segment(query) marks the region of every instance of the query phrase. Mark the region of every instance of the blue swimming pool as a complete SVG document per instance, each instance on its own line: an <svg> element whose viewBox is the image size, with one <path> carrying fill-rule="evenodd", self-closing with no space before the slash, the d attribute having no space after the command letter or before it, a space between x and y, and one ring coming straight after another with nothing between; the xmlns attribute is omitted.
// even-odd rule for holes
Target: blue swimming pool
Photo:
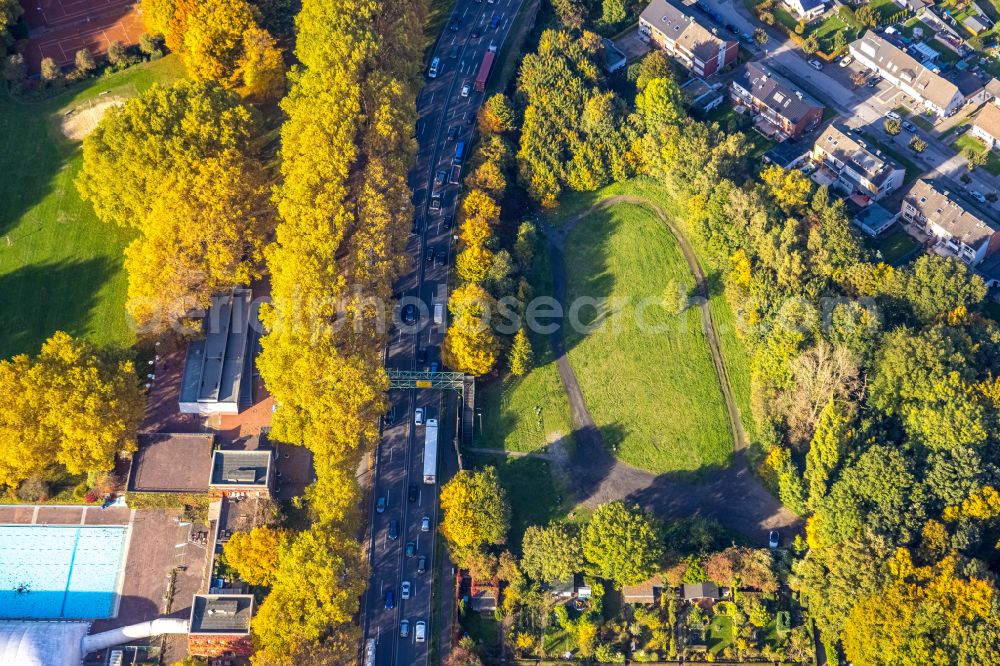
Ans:
<svg viewBox="0 0 1000 666"><path fill-rule="evenodd" d="M115 599L126 534L126 527L88 526L0 525L0 618L24 618L47 619L72 618L104 618L112 616L115 610Z"/></svg>

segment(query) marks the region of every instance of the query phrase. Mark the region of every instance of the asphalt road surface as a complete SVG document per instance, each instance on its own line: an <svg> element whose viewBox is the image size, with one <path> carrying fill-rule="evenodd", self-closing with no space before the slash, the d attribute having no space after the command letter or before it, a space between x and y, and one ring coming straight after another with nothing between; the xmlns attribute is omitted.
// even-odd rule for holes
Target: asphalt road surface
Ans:
<svg viewBox="0 0 1000 666"><path fill-rule="evenodd" d="M954 140L954 136L944 142L933 134L920 129L916 133L928 143L926 150L918 156L906 147L911 135L905 132L894 138L885 135L882 125L885 114L898 106L906 96L883 80L874 88L853 85L850 78L852 72L865 69L855 62L844 68L831 63L818 72L808 64L808 58L791 40L774 28L762 24L751 15L741 0L701 0L727 23L748 34L753 34L755 28L763 27L770 37L764 48L750 47L755 53L755 59L763 60L789 79L802 85L822 102L830 106L843 116L842 120L852 128L864 128L876 135L880 141L893 144L894 149L907 156L931 177L942 178L950 182L955 191L995 192L998 188L997 180L982 168L968 173L964 160L947 143ZM1000 201L979 206L989 209L995 214L1000 210ZM963 174L972 180L967 186L961 182ZM724 36L724 26L720 25L719 34Z"/></svg>
<svg viewBox="0 0 1000 666"><path fill-rule="evenodd" d="M435 304L442 304L447 310L449 269L454 253L455 226L446 223L456 219L456 207L461 185L450 182L457 144L464 141L466 162L475 128L475 118L484 96L472 86L484 55L493 45L498 52L495 75L502 46L522 0L458 0L430 58L439 57L437 77L429 78L417 101L418 119L415 130L420 152L409 178L415 206L415 226L407 250L412 258L412 270L394 286L402 308L415 305L417 319L414 325L402 325L392 332L386 354L386 367L407 370L429 370L435 362L440 369L440 349L446 326L431 323ZM390 394L390 412L383 425L383 435L377 451L370 536L370 580L362 605L362 624L365 639L376 640L375 665L427 665L431 638L442 633L432 622L432 580L438 512L437 492L442 479L435 484L422 483L425 427L415 424L415 408L423 408L426 418L439 418L438 451L449 446L456 431L457 393L437 390L392 390ZM426 641L415 641L416 623L426 622ZM441 194L441 211L429 211L432 194ZM401 599L403 582L409 582L410 598ZM395 521L399 535L393 540L388 532ZM408 637L401 636L402 621L408 621ZM426 558L426 571L418 572L420 558ZM414 555L406 555L407 544L413 543ZM422 531L421 524L426 516L430 530ZM384 496L384 513L375 509ZM392 594L393 604L387 603L387 594Z"/></svg>

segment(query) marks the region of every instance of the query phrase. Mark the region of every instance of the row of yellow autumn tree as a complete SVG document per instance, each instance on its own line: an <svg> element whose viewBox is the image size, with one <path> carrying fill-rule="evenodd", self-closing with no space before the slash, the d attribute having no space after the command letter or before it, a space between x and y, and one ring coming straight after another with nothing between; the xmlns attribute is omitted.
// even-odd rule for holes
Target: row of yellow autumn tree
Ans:
<svg viewBox="0 0 1000 666"><path fill-rule="evenodd" d="M505 319L498 310L497 301L515 296L517 315L523 318L524 310L533 293L525 274L530 270L534 257L536 230L532 222L523 221L510 238L500 238L501 208L499 201L506 193L508 172L513 164L513 155L508 136L515 128L515 113L507 97L498 93L486 100L479 114L480 139L469 161L471 169L465 183L471 188L463 200L460 210L460 251L456 258L456 271L461 283L452 293L448 306L452 317L442 348L442 358L451 369L477 376L485 375L495 368L502 346L502 338L493 331L497 323ZM521 328L513 339L510 350L510 369L514 375L524 374L532 364L532 349L525 330Z"/></svg>
<svg viewBox="0 0 1000 666"><path fill-rule="evenodd" d="M415 97L419 84L424 3L404 1L306 0L296 19L298 66L290 72L291 90L281 105L288 117L282 128L281 181L275 193L279 218L275 241L264 252L271 278L272 304L261 313L268 331L257 366L277 404L271 434L279 440L303 444L313 452L317 480L306 492L314 523L309 529L288 538L281 550L270 591L254 619L255 664L301 664L320 655L347 660L358 648L357 630L352 621L367 579L357 535L360 492L354 475L360 460L376 444L378 415L384 411L388 380L380 358L385 332L378 328L374 303L391 301L391 286L404 267L406 234L412 210L405 176L414 156Z"/></svg>

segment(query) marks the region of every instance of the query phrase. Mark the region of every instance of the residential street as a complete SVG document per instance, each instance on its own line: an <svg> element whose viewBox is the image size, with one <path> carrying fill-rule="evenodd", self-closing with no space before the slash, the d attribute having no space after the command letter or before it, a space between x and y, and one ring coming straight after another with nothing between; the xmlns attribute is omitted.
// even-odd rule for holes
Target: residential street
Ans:
<svg viewBox="0 0 1000 666"><path fill-rule="evenodd" d="M741 0L701 0L743 32L752 34L757 27L765 28L769 36L768 42L754 55L754 60L763 60L778 73L801 85L806 92L838 112L848 127L857 128L866 127L883 141L891 142L894 149L910 158L934 177L944 178L956 191L975 190L984 193L998 191L998 181L983 169L977 169L970 173L966 169L965 160L933 133L920 129L916 133L929 144L922 154L915 154L907 145L911 135L904 132L893 139L883 132L882 123L885 113L899 106L903 94L882 80L875 88L857 87L850 80L851 72L861 69L855 62L843 68L835 64L827 64L821 72L808 65L808 59L796 45L777 29L765 26L749 13ZM969 174L973 181L967 187L959 179L964 174ZM1000 202L986 205L995 213L1000 213ZM967 113L970 107L960 110L959 115Z"/></svg>

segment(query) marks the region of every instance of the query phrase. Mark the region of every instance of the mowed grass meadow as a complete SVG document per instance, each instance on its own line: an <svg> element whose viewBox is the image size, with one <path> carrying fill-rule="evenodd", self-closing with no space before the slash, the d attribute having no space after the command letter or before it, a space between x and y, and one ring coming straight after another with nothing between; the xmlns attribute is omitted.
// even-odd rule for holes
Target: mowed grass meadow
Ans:
<svg viewBox="0 0 1000 666"><path fill-rule="evenodd" d="M171 81L183 73L177 58L170 56L109 76L96 78L43 101L28 101L0 95L0 174L0 257L0 359L19 353L34 353L55 330L63 330L99 344L130 344L133 340L123 309L127 285L123 269L123 250L132 237L128 231L107 225L96 218L90 205L80 199L73 182L82 165L81 142L67 139L60 130L63 116L77 108L100 102L102 98L130 97L159 81Z"/></svg>
<svg viewBox="0 0 1000 666"><path fill-rule="evenodd" d="M507 376L482 385L479 389L483 411L481 432L477 421L475 436L477 446L520 452L536 451L554 443L571 447L572 424L569 405L556 364L549 337L529 332L534 356L534 367L522 377ZM553 292L551 263L546 242L539 234L532 274L530 278L536 296L551 296Z"/></svg>
<svg viewBox="0 0 1000 666"><path fill-rule="evenodd" d="M578 314L582 325L595 327L589 332L574 329L572 322L565 328L569 360L579 381L590 412L606 443L623 462L655 472L694 472L707 467L728 464L733 447L720 386L710 355L698 308L692 304L679 316L670 315L661 304L667 285L672 281L693 292L694 279L674 237L652 212L642 206L622 203L587 214L568 235L565 253L568 305L579 299L598 299L598 307L583 307Z"/></svg>

